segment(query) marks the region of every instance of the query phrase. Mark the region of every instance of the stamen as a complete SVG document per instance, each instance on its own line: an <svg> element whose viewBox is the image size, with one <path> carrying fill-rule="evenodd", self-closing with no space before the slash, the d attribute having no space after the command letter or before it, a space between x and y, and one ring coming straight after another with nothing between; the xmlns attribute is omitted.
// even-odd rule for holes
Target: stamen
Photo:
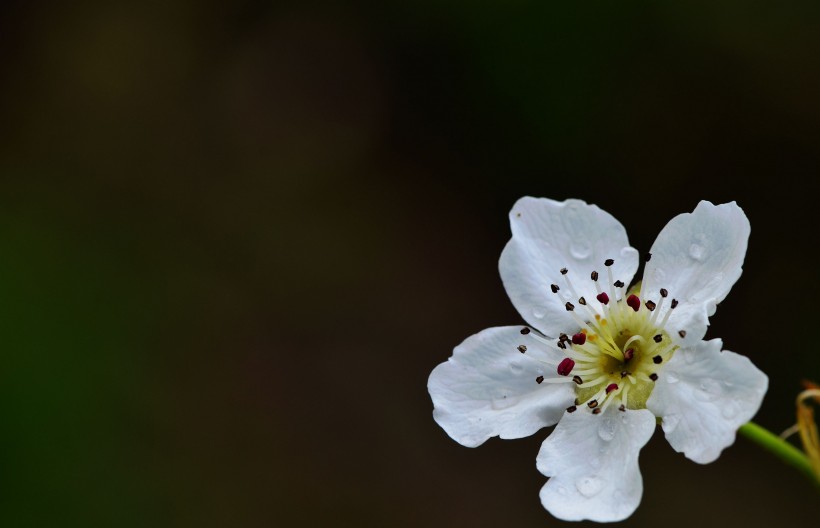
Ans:
<svg viewBox="0 0 820 528"><path fill-rule="evenodd" d="M567 311L572 311L574 310L574 306L572 303L568 302L566 302L565 307Z"/></svg>
<svg viewBox="0 0 820 528"><path fill-rule="evenodd" d="M662 340L662 335L660 334L658 334L654 336L653 339L655 343L660 343Z"/></svg>
<svg viewBox="0 0 820 528"><path fill-rule="evenodd" d="M605 266L609 267L613 265L614 264L614 260L612 259L606 259L604 263L605 265Z"/></svg>
<svg viewBox="0 0 820 528"><path fill-rule="evenodd" d="M653 373L649 375L649 379L653 381L656 381L658 378L658 374L654 373Z"/></svg>
<svg viewBox="0 0 820 528"><path fill-rule="evenodd" d="M624 353L624 360L627 361L631 360L634 356L634 349L632 348L628 348Z"/></svg>
<svg viewBox="0 0 820 528"><path fill-rule="evenodd" d="M557 344L558 347L563 350L566 350L566 346L564 342L560 341L558 341Z"/></svg>
<svg viewBox="0 0 820 528"><path fill-rule="evenodd" d="M590 408L594 408L598 406L598 401L594 399L587 402L587 406Z"/></svg>
<svg viewBox="0 0 820 528"><path fill-rule="evenodd" d="M621 280L616 280L615 282L614 280L614 285L619 288L621 288L625 285L624 284Z"/></svg>
<svg viewBox="0 0 820 528"><path fill-rule="evenodd" d="M614 383L610 383L606 388L606 394L608 394L618 389L618 385Z"/></svg>
<svg viewBox="0 0 820 528"><path fill-rule="evenodd" d="M636 313L639 310L640 306L640 300L637 295L631 294L627 299L627 305L633 309Z"/></svg>
<svg viewBox="0 0 820 528"><path fill-rule="evenodd" d="M586 306L585 305L587 304L585 299L582 295L578 300L579 304Z"/></svg>
<svg viewBox="0 0 820 528"><path fill-rule="evenodd" d="M557 368L557 373L562 376L568 376L571 372L575 365L575 361L570 358L564 358L559 364Z"/></svg>
<svg viewBox="0 0 820 528"><path fill-rule="evenodd" d="M561 289L555 284L551 284L550 286L552 293L556 293Z"/></svg>
<svg viewBox="0 0 820 528"><path fill-rule="evenodd" d="M527 351L527 347L524 345L519 345L517 348L519 352L523 354L524 353Z"/></svg>
<svg viewBox="0 0 820 528"><path fill-rule="evenodd" d="M560 271L560 272L562 275L566 275L568 273L568 269L566 268L562 268Z"/></svg>
<svg viewBox="0 0 820 528"><path fill-rule="evenodd" d="M530 333L530 329L527 327L525 327L521 329L520 332L522 335L526 335Z"/></svg>
<svg viewBox="0 0 820 528"><path fill-rule="evenodd" d="M544 380L544 376L539 376L536 378L536 382L539 384L541 384Z"/></svg>
<svg viewBox="0 0 820 528"><path fill-rule="evenodd" d="M577 375L572 378L572 380L573 382L578 385L581 385L583 382L582 378L579 376Z"/></svg>
<svg viewBox="0 0 820 528"><path fill-rule="evenodd" d="M652 254L651 252L647 252L644 256L644 258L645 262L649 262L651 260Z"/></svg>
<svg viewBox="0 0 820 528"><path fill-rule="evenodd" d="M679 302L675 299L673 299L671 303L671 309L675 309L678 306Z"/></svg>
<svg viewBox="0 0 820 528"><path fill-rule="evenodd" d="M604 291L596 296L596 299L603 304L606 305L609 303L609 297Z"/></svg>
<svg viewBox="0 0 820 528"><path fill-rule="evenodd" d="M662 298L666 298L668 296L668 292L665 288L661 288L660 290L660 294Z"/></svg>
<svg viewBox="0 0 820 528"><path fill-rule="evenodd" d="M686 334L686 331L684 330L680 330L678 333L681 338L685 338Z"/></svg>
<svg viewBox="0 0 820 528"><path fill-rule="evenodd" d="M593 408L592 414L596 415L601 413L601 409L599 408L595 408L594 410Z"/></svg>
<svg viewBox="0 0 820 528"><path fill-rule="evenodd" d="M652 358L654 363L656 364L660 364L663 360L663 358L659 355L657 355Z"/></svg>
<svg viewBox="0 0 820 528"><path fill-rule="evenodd" d="M572 413L576 411L577 409L578 408L574 405L569 407L565 410L569 413Z"/></svg>
<svg viewBox="0 0 820 528"><path fill-rule="evenodd" d="M656 303L650 300L649 300L645 302L645 305L650 312L654 311L656 307Z"/></svg>
<svg viewBox="0 0 820 528"><path fill-rule="evenodd" d="M586 342L586 338L587 338L586 334L582 332L581 332L574 334L572 337L572 343L576 345L582 345Z"/></svg>
<svg viewBox="0 0 820 528"><path fill-rule="evenodd" d="M599 275L597 271L592 271L591 274L591 280L594 281L598 281L599 277Z"/></svg>
<svg viewBox="0 0 820 528"><path fill-rule="evenodd" d="M624 404L621 404L618 409L619 411L624 412L625 412L626 409Z"/></svg>

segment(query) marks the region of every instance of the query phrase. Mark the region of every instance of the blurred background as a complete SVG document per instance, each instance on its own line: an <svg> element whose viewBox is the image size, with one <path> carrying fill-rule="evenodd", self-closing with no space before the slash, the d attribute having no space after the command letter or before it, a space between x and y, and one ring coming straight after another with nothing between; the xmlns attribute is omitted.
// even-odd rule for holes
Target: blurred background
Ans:
<svg viewBox="0 0 820 528"><path fill-rule="evenodd" d="M286 526L559 526L537 500L543 479L534 464L545 431L515 442L492 439L476 450L456 445L432 420L426 377L464 338L486 327L522 323L503 290L496 261L509 236L507 212L519 196L577 197L599 205L625 223L633 246L645 252L667 220L704 200L739 202L751 220L752 232L744 274L712 321L709 335L748 357L770 376L770 389L756 421L778 433L794 423L794 400L804 376L820 381L820 355L813 337L816 311L817 177L820 172L820 3L687 2L680 6L647 2L417 2L90 1L4 2L0 10L0 518L2 526L241 527ZM818 519L818 496L799 474L741 438L713 464L700 467L674 452L658 432L640 455L646 493L628 526L811 525Z"/></svg>

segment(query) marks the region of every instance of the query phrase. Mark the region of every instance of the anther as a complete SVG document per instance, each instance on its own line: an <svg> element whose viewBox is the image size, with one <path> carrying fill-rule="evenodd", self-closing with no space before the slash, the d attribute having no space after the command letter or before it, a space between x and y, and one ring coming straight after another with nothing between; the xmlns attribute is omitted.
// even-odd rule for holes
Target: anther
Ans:
<svg viewBox="0 0 820 528"><path fill-rule="evenodd" d="M592 414L596 415L601 413L602 412L600 408L595 408L594 410L593 408Z"/></svg>
<svg viewBox="0 0 820 528"><path fill-rule="evenodd" d="M673 309L677 307L679 303L676 299L673 299L671 303L671 309Z"/></svg>
<svg viewBox="0 0 820 528"><path fill-rule="evenodd" d="M626 409L624 404L621 404L618 409L620 410L618 411L625 412Z"/></svg>
<svg viewBox="0 0 820 528"><path fill-rule="evenodd" d="M566 310L568 311L572 311L574 310L574 306L572 303L568 302L565 305Z"/></svg>
<svg viewBox="0 0 820 528"><path fill-rule="evenodd" d="M524 345L519 345L517 348L519 352L524 353L527 351L527 347Z"/></svg>
<svg viewBox="0 0 820 528"><path fill-rule="evenodd" d="M564 333L560 333L559 336L559 341L564 342L566 342L570 340L569 336L568 335Z"/></svg>
<svg viewBox="0 0 820 528"><path fill-rule="evenodd" d="M587 335L582 332L581 332L574 334L572 337L572 343L576 345L583 345L586 341L586 336Z"/></svg>
<svg viewBox="0 0 820 528"><path fill-rule="evenodd" d="M618 389L618 385L614 383L612 383L608 385L605 390L606 392L606 394L608 394Z"/></svg>
<svg viewBox="0 0 820 528"><path fill-rule="evenodd" d="M616 280L613 285L619 288L620 288L624 286L624 283L620 280Z"/></svg>
<svg viewBox="0 0 820 528"><path fill-rule="evenodd" d="M644 258L645 262L649 262L651 260L652 254L651 252L647 252L646 254L645 252Z"/></svg>
<svg viewBox="0 0 820 528"><path fill-rule="evenodd" d="M564 342L562 341L558 341L557 344L558 347L564 350L566 349L566 346Z"/></svg>
<svg viewBox="0 0 820 528"><path fill-rule="evenodd" d="M685 338L686 334L686 331L684 330L680 330L678 333L681 338Z"/></svg>
<svg viewBox="0 0 820 528"><path fill-rule="evenodd" d="M521 329L520 332L522 335L526 335L530 333L530 329L527 327L525 327Z"/></svg>
<svg viewBox="0 0 820 528"><path fill-rule="evenodd" d="M599 276L598 272L596 271L592 271L591 274L591 280L596 281L598 280Z"/></svg>
<svg viewBox="0 0 820 528"><path fill-rule="evenodd" d="M653 337L654 342L659 343L663 340L661 339L663 339L661 334L658 334L654 336Z"/></svg>
<svg viewBox="0 0 820 528"><path fill-rule="evenodd" d="M665 288L661 288L660 291L660 293L661 297L665 298L668 296L668 292Z"/></svg>
<svg viewBox="0 0 820 528"><path fill-rule="evenodd" d="M579 385L583 383L583 381L581 377L577 375L575 375L572 379L575 384Z"/></svg>
<svg viewBox="0 0 820 528"><path fill-rule="evenodd" d="M631 360L634 356L634 348L629 348L623 353L624 357L624 360L627 361Z"/></svg>
<svg viewBox="0 0 820 528"><path fill-rule="evenodd" d="M569 407L565 410L569 413L572 413L576 411L577 409L578 408L574 405Z"/></svg>
<svg viewBox="0 0 820 528"><path fill-rule="evenodd" d="M640 306L640 299L635 295L633 294L628 297L626 302L629 307L630 307L636 312L639 310Z"/></svg>
<svg viewBox="0 0 820 528"><path fill-rule="evenodd" d="M611 266L614 264L614 260L612 259L606 259L604 263L607 267Z"/></svg>
<svg viewBox="0 0 820 528"><path fill-rule="evenodd" d="M557 293L560 289L556 284L551 284L550 286L551 290L553 293Z"/></svg>
<svg viewBox="0 0 820 528"><path fill-rule="evenodd" d="M536 378L536 382L539 384L541 384L544 380L544 376L539 376Z"/></svg>
<svg viewBox="0 0 820 528"><path fill-rule="evenodd" d="M645 305L650 312L654 311L656 307L656 303L650 300L649 300L645 302Z"/></svg>
<svg viewBox="0 0 820 528"><path fill-rule="evenodd" d="M560 271L560 272L562 275L566 275L568 273L568 269L566 268L562 268Z"/></svg>
<svg viewBox="0 0 820 528"><path fill-rule="evenodd" d="M660 364L662 361L662 357L659 355L657 355L652 358L654 363L656 364Z"/></svg>
<svg viewBox="0 0 820 528"><path fill-rule="evenodd" d="M587 304L585 299L583 296L578 299L579 304L584 305L586 305Z"/></svg>
<svg viewBox="0 0 820 528"><path fill-rule="evenodd" d="M623 371L620 373L621 379L622 379L626 377L630 374L628 371Z"/></svg>
<svg viewBox="0 0 820 528"><path fill-rule="evenodd" d="M596 296L596 299L600 302L605 305L609 303L609 297L604 291Z"/></svg>
<svg viewBox="0 0 820 528"><path fill-rule="evenodd" d="M570 358L564 358L559 364L557 368L557 373L562 376L568 376L571 372L575 365L575 361Z"/></svg>
<svg viewBox="0 0 820 528"><path fill-rule="evenodd" d="M598 406L598 401L595 399L591 400L587 403L587 404L589 408L594 408Z"/></svg>
<svg viewBox="0 0 820 528"><path fill-rule="evenodd" d="M658 379L658 375L655 373L653 373L649 375L649 377L652 381L656 381Z"/></svg>

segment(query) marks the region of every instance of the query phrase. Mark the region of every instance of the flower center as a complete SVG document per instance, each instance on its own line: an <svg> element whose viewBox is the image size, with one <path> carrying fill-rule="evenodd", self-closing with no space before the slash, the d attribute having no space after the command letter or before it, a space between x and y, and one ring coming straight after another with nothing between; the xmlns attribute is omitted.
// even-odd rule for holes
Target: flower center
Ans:
<svg viewBox="0 0 820 528"><path fill-rule="evenodd" d="M666 330L669 315L678 304L677 300L671 299L663 317L659 318L668 297L668 291L661 287L657 303L651 300L641 301L639 291L627 292L622 281L613 279L611 268L614 261L609 259L605 261L608 283L601 287L598 272L593 271L590 278L595 284L597 295L595 301L588 302L585 298L577 295L565 269L560 270L565 282L564 288L552 283L550 287L554 294L559 295L578 326L573 335L561 334L557 342L553 343L533 334L532 337L551 346L557 346L567 356L557 364L556 373L562 377L549 379L539 376L535 381L549 383L574 382L577 397L574 405L566 410L573 412L583 405L597 415L611 405L615 405L622 411L629 409L644 409L658 377L658 373L678 348ZM526 352L526 346L522 345L518 351ZM529 329L524 329L521 334L530 334ZM682 338L686 332L680 332Z"/></svg>

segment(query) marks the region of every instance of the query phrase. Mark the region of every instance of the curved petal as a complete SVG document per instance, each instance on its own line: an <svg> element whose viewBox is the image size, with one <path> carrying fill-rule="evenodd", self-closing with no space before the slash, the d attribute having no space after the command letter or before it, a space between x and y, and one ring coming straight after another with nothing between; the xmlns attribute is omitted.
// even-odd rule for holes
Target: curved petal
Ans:
<svg viewBox="0 0 820 528"><path fill-rule="evenodd" d="M680 344L693 345L705 335L709 317L714 314L717 304L724 299L741 274L750 231L750 224L742 209L734 202L718 205L702 200L693 212L676 216L662 230L651 249L652 258L646 265L642 288L650 297L661 288L667 289L670 296L677 299L681 305L671 313L667 328L672 335L684 330L687 334Z"/></svg>
<svg viewBox="0 0 820 528"><path fill-rule="evenodd" d="M728 351L720 351L722 344L720 339L701 341L696 347L678 350L661 372L652 393L647 402L647 406L655 415L663 418L662 426L667 439L674 449L699 464L713 462L724 449L734 442L736 430L754 416L759 408L768 386L768 377L753 365L748 358Z"/></svg>
<svg viewBox="0 0 820 528"><path fill-rule="evenodd" d="M522 326L490 328L472 336L455 348L452 356L433 370L428 381L428 389L434 404L433 418L454 440L468 447L478 446L494 435L507 439L529 436L541 428L556 424L563 411L574 401L574 383L536 383L536 377L558 378L555 366L563 357L530 335L521 335ZM524 355L516 348L523 344L528 348Z"/></svg>
<svg viewBox="0 0 820 528"><path fill-rule="evenodd" d="M580 408L574 413L566 413L554 431L543 443L537 458L537 466L540 472L551 478L541 489L540 498L545 508L556 517L565 520L591 520L601 522L620 521L630 516L639 505L642 494L642 480L638 464L639 451L649 440L655 429L655 417L647 410L618 411L613 406L600 415L594 415L587 409Z"/></svg>
<svg viewBox="0 0 820 528"><path fill-rule="evenodd" d="M598 291L590 278L591 271L600 271L602 279L606 277L604 261L611 258L615 261L611 268L615 279L629 284L638 267L638 253L629 244L625 229L614 217L597 207L578 200L559 202L543 198L524 197L518 200L510 212L512 238L503 250L499 263L499 270L506 290L512 302L524 319L547 335L556 336L561 332L569 332L578 326L563 306L568 300L577 305L580 295L593 302ZM569 277L577 295L572 295L566 281ZM561 288L557 295L550 290L553 283ZM570 270L565 278L560 272L563 267Z"/></svg>

